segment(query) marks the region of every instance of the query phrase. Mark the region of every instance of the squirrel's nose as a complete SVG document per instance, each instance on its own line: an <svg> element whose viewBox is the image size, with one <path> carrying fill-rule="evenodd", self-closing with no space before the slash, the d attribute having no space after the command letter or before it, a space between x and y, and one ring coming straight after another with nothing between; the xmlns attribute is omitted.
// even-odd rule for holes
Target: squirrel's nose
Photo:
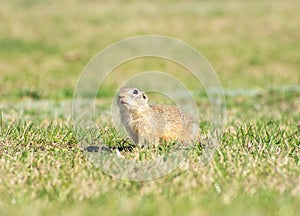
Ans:
<svg viewBox="0 0 300 216"><path fill-rule="evenodd" d="M123 95L119 95L118 98L120 99L126 97Z"/></svg>

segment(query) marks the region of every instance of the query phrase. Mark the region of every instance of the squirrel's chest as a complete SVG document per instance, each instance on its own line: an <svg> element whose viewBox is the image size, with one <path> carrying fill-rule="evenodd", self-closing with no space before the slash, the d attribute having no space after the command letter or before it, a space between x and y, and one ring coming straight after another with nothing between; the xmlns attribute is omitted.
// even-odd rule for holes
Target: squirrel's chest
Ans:
<svg viewBox="0 0 300 216"><path fill-rule="evenodd" d="M137 133L141 131L154 131L158 132L162 129L164 124L166 123L162 115L160 115L156 113L145 111L146 112L135 114L137 113L134 113L130 115L130 127L131 127L133 131L137 132Z"/></svg>

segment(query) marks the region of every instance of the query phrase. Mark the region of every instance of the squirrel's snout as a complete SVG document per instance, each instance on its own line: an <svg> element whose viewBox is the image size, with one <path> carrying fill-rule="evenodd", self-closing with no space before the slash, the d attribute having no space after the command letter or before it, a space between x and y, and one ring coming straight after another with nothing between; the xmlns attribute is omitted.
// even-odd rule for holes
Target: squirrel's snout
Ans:
<svg viewBox="0 0 300 216"><path fill-rule="evenodd" d="M127 104L125 100L125 95L119 95L118 98L118 103L124 105L122 104Z"/></svg>

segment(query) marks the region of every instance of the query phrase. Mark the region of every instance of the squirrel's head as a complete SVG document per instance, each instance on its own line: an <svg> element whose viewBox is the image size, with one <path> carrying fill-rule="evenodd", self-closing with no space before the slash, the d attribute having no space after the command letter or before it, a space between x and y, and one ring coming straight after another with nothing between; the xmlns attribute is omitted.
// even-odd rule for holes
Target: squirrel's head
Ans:
<svg viewBox="0 0 300 216"><path fill-rule="evenodd" d="M118 98L118 104L121 109L124 108L130 110L141 110L149 108L148 98L146 94L138 89L136 88L122 88L119 93Z"/></svg>

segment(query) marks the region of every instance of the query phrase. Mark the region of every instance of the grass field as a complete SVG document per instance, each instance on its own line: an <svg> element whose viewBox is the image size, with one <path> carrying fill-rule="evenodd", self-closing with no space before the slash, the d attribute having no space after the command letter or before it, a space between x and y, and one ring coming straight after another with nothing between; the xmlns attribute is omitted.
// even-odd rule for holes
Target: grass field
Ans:
<svg viewBox="0 0 300 216"><path fill-rule="evenodd" d="M101 3L91 0L36 1L13 0L0 2L0 202L0 215L216 215L300 215L300 130L299 126L300 118L300 30L300 2L295 0L279 1L275 0L249 1L166 1L154 3L143 1L111 1ZM177 38L186 42L197 49L208 59L220 78L226 95L227 115L221 145L210 162L201 168L196 161L191 160L188 166L155 180L149 181L135 181L121 180L107 175L87 159L77 141L71 116L73 92L77 81L84 67L97 52L116 41L132 36L154 34ZM109 117L105 111L109 108L116 89L123 79L141 71L154 70L167 71L179 77L189 87L202 111L200 127L204 132L209 130L209 103L204 92L195 83L193 77L182 73L184 69L170 62L147 59L133 61L116 68L103 86L97 99L103 108L99 110L100 133L111 145L118 146L122 140L121 136L115 133L111 125L103 122Z"/></svg>

